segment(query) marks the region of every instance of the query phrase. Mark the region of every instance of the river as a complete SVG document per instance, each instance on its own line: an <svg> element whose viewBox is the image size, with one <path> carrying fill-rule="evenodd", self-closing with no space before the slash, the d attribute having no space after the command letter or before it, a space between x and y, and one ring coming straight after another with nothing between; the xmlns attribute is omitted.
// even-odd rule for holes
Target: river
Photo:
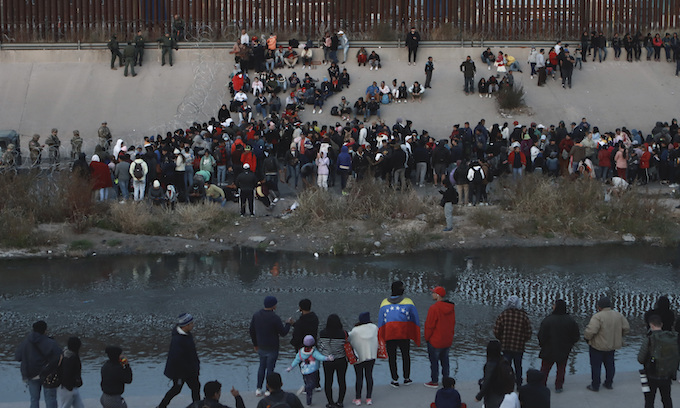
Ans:
<svg viewBox="0 0 680 408"><path fill-rule="evenodd" d="M390 282L398 279L406 282L406 294L414 300L423 323L432 300L429 291L433 286L443 285L456 305L456 332L451 355L451 372L458 381L474 381L481 376L486 343L492 336L493 323L508 295L520 295L535 330L524 357L524 369L541 366L535 334L542 318L548 314L555 298L564 298L582 330L595 309L595 302L603 293L612 297L616 309L627 315L632 327L624 348L617 353L617 371L632 371L639 368L635 357L645 332L641 317L663 293L668 295L674 308L680 307L678 276L678 251L655 247L614 245L590 247L516 248L444 251L369 257L314 257L307 254L269 252L240 248L217 255L95 257L76 259L0 261L0 321L4 334L0 339L0 384L3 390L0 401L7 402L29 399L14 358L14 350L36 320L46 320L49 332L63 346L70 335L81 336L84 383L81 393L86 397L99 396L99 369L105 358L103 350L109 344L120 345L132 364L135 379L126 389L126 395L161 395L168 389L168 380L162 375L173 321L182 312L191 312L196 318L194 333L201 361L201 382L214 379L243 390L254 390L258 359L250 343L248 328L252 313L261 308L264 297L270 294L279 298L277 313L283 318L296 317L298 300L310 298L323 327L330 312L339 314L348 330L356 321L359 313L369 310L375 322L380 301L389 294ZM416 382L429 382L429 366L424 345L412 351L412 379ZM569 360L567 375L589 373L587 344L580 342ZM288 335L284 340L277 371L282 372L293 356ZM387 363L380 361L375 372L376 383L385 384L389 381ZM284 373L284 383L301 383L299 372ZM353 385L354 374L350 372L347 380Z"/></svg>

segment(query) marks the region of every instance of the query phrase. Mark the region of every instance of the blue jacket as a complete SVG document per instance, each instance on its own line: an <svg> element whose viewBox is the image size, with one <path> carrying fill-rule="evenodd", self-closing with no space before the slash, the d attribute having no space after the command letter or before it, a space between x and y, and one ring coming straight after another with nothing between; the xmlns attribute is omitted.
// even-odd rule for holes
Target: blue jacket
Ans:
<svg viewBox="0 0 680 408"><path fill-rule="evenodd" d="M193 337L191 333L179 333L180 328L176 326L172 332L172 337L165 368L164 375L171 379L185 379L199 377L200 365Z"/></svg>
<svg viewBox="0 0 680 408"><path fill-rule="evenodd" d="M288 323L284 324L279 316L272 310L261 309L253 315L250 325L249 331L253 345L263 350L279 351L279 336L285 336L289 331L291 326Z"/></svg>
<svg viewBox="0 0 680 408"><path fill-rule="evenodd" d="M338 168L338 169L345 170L351 170L352 161L351 156L349 153L348 147L343 145L341 149L341 151L337 158ZM344 169L340 166L343 166L347 168L344 168Z"/></svg>
<svg viewBox="0 0 680 408"><path fill-rule="evenodd" d="M15 360L21 362L20 370L24 380L31 379L39 375L41 370L46 363L51 362L56 362L61 353L61 351L56 341L43 334L38 333L34 331L29 334L16 350L15 355Z"/></svg>
<svg viewBox="0 0 680 408"><path fill-rule="evenodd" d="M452 388L442 388L437 391L435 398L435 402L436 408L461 408L461 398L459 393L456 389Z"/></svg>
<svg viewBox="0 0 680 408"><path fill-rule="evenodd" d="M315 348L317 347L312 347L311 351L307 352L303 348L299 349L292 363L291 362L291 367L300 366L300 370L303 375L311 374L319 370L320 362L323 361L327 361L328 357L324 355Z"/></svg>

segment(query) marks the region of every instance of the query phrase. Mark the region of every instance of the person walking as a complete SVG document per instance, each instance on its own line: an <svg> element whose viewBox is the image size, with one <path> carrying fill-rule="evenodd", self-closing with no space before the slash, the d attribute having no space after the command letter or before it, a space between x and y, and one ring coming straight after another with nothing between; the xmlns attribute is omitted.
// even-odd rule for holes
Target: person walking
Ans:
<svg viewBox="0 0 680 408"><path fill-rule="evenodd" d="M425 88L431 88L431 81L433 72L435 68L434 69L433 57L429 56L427 61L425 65L425 73L426 77L425 84L424 83Z"/></svg>
<svg viewBox="0 0 680 408"><path fill-rule="evenodd" d="M57 388L57 400L59 408L85 408L78 389L83 385L81 373L82 367L79 353L82 343L78 337L70 337L67 343L67 347L64 349L62 362L60 367L61 373L61 386Z"/></svg>
<svg viewBox="0 0 680 408"><path fill-rule="evenodd" d="M413 56L413 65L415 65L416 61L417 52L419 44L421 38L419 33L417 32L415 27L411 27L409 31L406 36L405 45L408 49L408 65L411 65L411 56Z"/></svg>
<svg viewBox="0 0 680 408"><path fill-rule="evenodd" d="M122 353L122 348L115 346L107 346L105 350L108 359L101 368L101 383L102 395L100 399L103 408L127 408L127 405L122 396L124 390L125 384L131 384L133 376L130 365L127 359Z"/></svg>
<svg viewBox="0 0 680 408"><path fill-rule="evenodd" d="M531 339L531 324L527 314L522 308L521 300L515 295L510 295L505 304L505 310L498 317L495 323L494 330L495 337L500 341L504 358L509 362L514 365L515 379L518 388L522 383L522 360L526 342Z"/></svg>
<svg viewBox="0 0 680 408"><path fill-rule="evenodd" d="M327 356L323 354L314 347L315 341L314 336L308 335L303 338L303 347L298 350L293 361L286 371L289 372L298 365L303 377L304 384L303 388L306 395L306 402L308 406L312 404L312 400L313 392L316 387L319 380L319 374L320 362L333 361L334 356L330 355Z"/></svg>
<svg viewBox="0 0 680 408"><path fill-rule="evenodd" d="M319 350L325 355L334 357L334 358L323 362L324 374L325 380L324 389L328 403L327 407L342 407L346 390L346 374L348 363L344 349L344 345L348 338L348 334L343 328L341 320L337 314L332 314L328 316L326 326L319 334ZM337 401L333 396L333 378L336 374L339 389Z"/></svg>
<svg viewBox="0 0 680 408"><path fill-rule="evenodd" d="M357 361L354 367L356 379L354 405L360 405L363 383L365 377L366 385L366 394L365 403L372 406L373 376L373 369L377 358L378 342L378 327L370 321L370 312L364 312L359 315L359 321L348 334L349 341L357 356Z"/></svg>
<svg viewBox="0 0 680 408"><path fill-rule="evenodd" d="M164 372L165 376L172 380L173 385L163 398L157 408L166 408L172 399L179 394L185 382L190 389L192 394L192 401L200 401L200 384L199 379L200 367L200 363L191 331L194 327L194 319L192 315L188 313L184 313L178 316L177 323L173 329L171 342Z"/></svg>
<svg viewBox="0 0 680 408"><path fill-rule="evenodd" d="M420 322L417 310L412 300L404 295L405 288L403 281L394 281L391 286L391 296L383 300L380 306L380 314L378 338L381 343L385 344L392 381L390 385L394 387L399 387L397 365L397 349L401 351L404 382L403 386L412 384L410 377L411 364L410 357L410 340L414 341L416 345L420 347Z"/></svg>
<svg viewBox="0 0 680 408"><path fill-rule="evenodd" d="M264 308L255 313L252 318L250 324L249 332L254 349L259 354L259 364L256 390L255 395L258 397L262 396L262 389L265 378L273 373L279 353L279 337L287 335L290 330L292 319L290 319L284 324L281 319L275 312L278 302L275 296L266 296L264 300Z"/></svg>
<svg viewBox="0 0 680 408"><path fill-rule="evenodd" d="M57 389L43 386L44 366L57 367L61 355L61 351L55 340L46 335L47 327L46 321L36 321L32 326L32 331L21 343L18 347L15 353L15 360L21 363L20 368L21 374L24 381L27 385L30 397L30 408L39 408L40 394L42 388L43 391L46 408L57 408Z"/></svg>
<svg viewBox="0 0 680 408"><path fill-rule="evenodd" d="M465 80L464 88L465 95L474 94L474 78L476 71L475 63L471 60L471 56L468 55L465 61L461 63L460 67L460 71L464 73L464 82Z"/></svg>
<svg viewBox="0 0 680 408"><path fill-rule="evenodd" d="M623 346L623 338L629 331L630 327L628 322L622 314L612 309L612 305L611 301L608 297L604 296L597 301L597 311L590 320L584 332L584 336L589 346L589 350L591 369L591 376L592 382L586 388L597 393L601 383L601 368L604 362L604 364L606 374L603 386L608 389L613 389L613 380L615 372L615 351Z"/></svg>
<svg viewBox="0 0 680 408"><path fill-rule="evenodd" d="M580 339L580 331L576 322L567 312L567 306L565 300L557 299L552 306L553 312L541 322L538 334L538 338L540 349L539 358L541 358L541 371L544 375L543 385L547 385L547 378L553 365L557 364L555 384L555 393L562 393L565 378L565 374L568 357L574 345Z"/></svg>
<svg viewBox="0 0 680 408"><path fill-rule="evenodd" d="M637 358L639 363L644 366L644 370L648 380L649 391L644 392L645 404L645 408L654 408L654 403L657 389L659 391L664 408L672 408L671 391L672 380L677 373L680 357L678 352L677 335L669 330L664 330L662 318L658 315L650 315L648 322L651 331L647 339L642 342Z"/></svg>
<svg viewBox="0 0 680 408"><path fill-rule="evenodd" d="M449 360L449 350L452 344L455 330L455 303L445 300L446 294L446 290L441 286L434 287L431 293L434 303L428 310L424 328L424 336L426 340L431 372L431 381L424 384L428 388L438 388L439 384L438 374L440 362L441 364L442 378L450 377Z"/></svg>

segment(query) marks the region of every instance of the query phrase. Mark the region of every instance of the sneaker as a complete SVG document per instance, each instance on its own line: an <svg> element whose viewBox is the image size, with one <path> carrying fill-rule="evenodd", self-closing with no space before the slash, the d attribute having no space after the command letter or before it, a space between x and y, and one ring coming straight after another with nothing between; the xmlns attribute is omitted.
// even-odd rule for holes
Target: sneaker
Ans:
<svg viewBox="0 0 680 408"><path fill-rule="evenodd" d="M359 399L354 399L352 402L354 405L359 406L361 405L361 400Z"/></svg>
<svg viewBox="0 0 680 408"><path fill-rule="evenodd" d="M279 200L279 198L274 198L273 203L277 203Z"/></svg>
<svg viewBox="0 0 680 408"><path fill-rule="evenodd" d="M391 386L395 388L398 388L400 385L398 381L391 381L390 383L390 387Z"/></svg>
<svg viewBox="0 0 680 408"><path fill-rule="evenodd" d="M486 67L489 69L487 70L491 70L490 66Z"/></svg>
<svg viewBox="0 0 680 408"><path fill-rule="evenodd" d="M373 69L372 65L370 68L371 72Z"/></svg>
<svg viewBox="0 0 680 408"><path fill-rule="evenodd" d="M323 112L321 108L318 113L321 114Z"/></svg>
<svg viewBox="0 0 680 408"><path fill-rule="evenodd" d="M599 388L595 388L591 385L588 385L586 388L591 391L596 392L600 391L599 390Z"/></svg>
<svg viewBox="0 0 680 408"><path fill-rule="evenodd" d="M259 389L256 389L255 394L256 397L261 397L262 395L262 393L261 389L257 388Z"/></svg>
<svg viewBox="0 0 680 408"><path fill-rule="evenodd" d="M316 387L314 391L318 392L322 391L322 387L320 386L318 387Z"/></svg>
<svg viewBox="0 0 680 408"><path fill-rule="evenodd" d="M446 232L452 231L452 228L445 228L441 231ZM435 384L435 387L438 387L438 383L426 383L425 386L430 386L427 384Z"/></svg>
<svg viewBox="0 0 680 408"><path fill-rule="evenodd" d="M366 398L366 405L372 405L372 399L368 398L367 400Z"/></svg>
<svg viewBox="0 0 680 408"><path fill-rule="evenodd" d="M563 392L563 388L556 388L555 391L555 393L561 393Z"/></svg>
<svg viewBox="0 0 680 408"><path fill-rule="evenodd" d="M423 385L429 388L438 388L439 386L438 382L428 382ZM445 231L449 230L450 231L452 229L445 229Z"/></svg>
<svg viewBox="0 0 680 408"><path fill-rule="evenodd" d="M298 395L300 395L304 392L305 388L305 386L302 386L297 390L296 395L300 396Z"/></svg>
<svg viewBox="0 0 680 408"><path fill-rule="evenodd" d="M481 98L484 96L481 94L479 94L479 97Z"/></svg>
<svg viewBox="0 0 680 408"><path fill-rule="evenodd" d="M406 387L407 386L412 384L412 380L410 379L405 379L403 383Z"/></svg>
<svg viewBox="0 0 680 408"><path fill-rule="evenodd" d="M613 386L611 385L603 385L604 388L609 390L613 390Z"/></svg>
<svg viewBox="0 0 680 408"><path fill-rule="evenodd" d="M316 114L316 109L313 109L312 114Z"/></svg>
<svg viewBox="0 0 680 408"><path fill-rule="evenodd" d="M266 397L270 396L270 391L268 390L264 392L264 396Z"/></svg>

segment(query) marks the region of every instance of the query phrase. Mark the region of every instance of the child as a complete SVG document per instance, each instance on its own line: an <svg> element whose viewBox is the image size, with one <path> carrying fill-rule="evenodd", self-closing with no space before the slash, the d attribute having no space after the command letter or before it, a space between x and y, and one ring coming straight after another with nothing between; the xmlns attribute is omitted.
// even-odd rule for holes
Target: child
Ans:
<svg viewBox="0 0 680 408"><path fill-rule="evenodd" d="M312 404L312 399L313 391L319 381L319 373L320 361L333 361L333 355L325 356L314 347L315 341L314 337L310 335L306 335L303 340L303 347L298 351L290 367L286 371L290 372L295 366L299 365L304 381L304 387L306 394L306 401L308 406Z"/></svg>
<svg viewBox="0 0 680 408"><path fill-rule="evenodd" d="M450 377L446 377L442 379L443 388L437 391L435 398L435 402L431 404L431 408L463 408L467 405L461 402L461 398L459 392L455 388L455 379Z"/></svg>

